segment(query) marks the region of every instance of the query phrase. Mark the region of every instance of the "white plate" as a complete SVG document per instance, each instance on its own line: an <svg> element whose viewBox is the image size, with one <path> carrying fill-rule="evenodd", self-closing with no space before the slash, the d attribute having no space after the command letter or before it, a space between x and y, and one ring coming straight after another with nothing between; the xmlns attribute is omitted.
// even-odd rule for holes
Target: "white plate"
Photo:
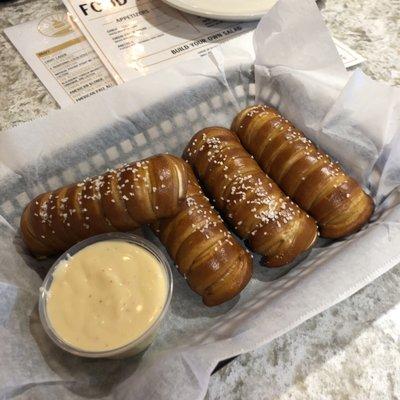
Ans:
<svg viewBox="0 0 400 400"><path fill-rule="evenodd" d="M208 18L213 18L223 20L255 20L259 19L275 4L277 0L163 0L165 3L182 11Z"/></svg>

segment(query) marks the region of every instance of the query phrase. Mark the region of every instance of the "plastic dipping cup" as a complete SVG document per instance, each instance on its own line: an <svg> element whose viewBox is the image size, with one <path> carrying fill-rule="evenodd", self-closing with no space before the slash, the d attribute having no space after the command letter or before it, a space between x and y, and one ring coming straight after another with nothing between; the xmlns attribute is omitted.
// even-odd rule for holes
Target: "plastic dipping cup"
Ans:
<svg viewBox="0 0 400 400"><path fill-rule="evenodd" d="M40 291L39 302L39 313L44 330L59 347L68 352L82 357L101 358L123 358L135 355L145 350L153 341L161 322L165 316L171 300L173 284L171 272L168 261L160 249L147 240L132 234L122 233L108 233L89 238L73 246L57 260L47 274ZM139 264L130 266L138 256ZM148 321L142 316L151 313ZM124 253L111 253L122 249ZM143 315L134 314L143 310ZM116 320L106 320L115 316ZM120 266L125 260L128 264ZM119 331L122 337L116 337ZM158 303L153 299L158 296ZM146 307L146 297L149 301ZM102 263L104 259L104 269Z"/></svg>

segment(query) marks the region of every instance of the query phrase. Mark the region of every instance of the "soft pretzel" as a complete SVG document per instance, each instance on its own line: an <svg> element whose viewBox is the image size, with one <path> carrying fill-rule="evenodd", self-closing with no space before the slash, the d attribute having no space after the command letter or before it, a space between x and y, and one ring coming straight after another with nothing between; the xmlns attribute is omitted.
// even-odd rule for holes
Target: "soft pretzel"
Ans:
<svg viewBox="0 0 400 400"><path fill-rule="evenodd" d="M144 160L125 165L121 169L107 171L104 175L86 179L82 182L39 195L26 206L22 215L20 225L23 239L31 252L38 257L48 256L64 251L77 242L94 235L114 231L128 231L161 218L168 217L177 213L182 202L186 195L187 185L186 164L182 159L169 155L158 155Z"/></svg>
<svg viewBox="0 0 400 400"><path fill-rule="evenodd" d="M313 245L317 236L317 229L315 221L285 196L275 183L263 172L255 161L242 146L237 136L232 132L224 128L212 127L200 131L191 140L184 152L184 158L191 164L207 191L213 198L217 207L239 236L248 241L251 248L264 256L264 262L267 266L274 267L281 266L290 262Z"/></svg>
<svg viewBox="0 0 400 400"><path fill-rule="evenodd" d="M280 115L275 109L261 105L246 108L238 114L232 123L232 130L236 132L245 148L253 155L261 167L282 189L294 201L316 219L322 236L329 238L340 238L358 230L369 220L374 208L373 200L365 193L357 182L345 173L338 163L332 161L330 157L319 149L289 122Z"/></svg>
<svg viewBox="0 0 400 400"><path fill-rule="evenodd" d="M154 230L176 263L179 271L187 280L190 287L196 292L202 296L204 304L208 306L214 306L222 303L234 297L247 285L252 273L252 262L251 257L248 253L230 234L219 216L213 209L207 198L203 194L192 172L188 166L188 190L186 200L180 211L176 216L159 221L153 225Z"/></svg>

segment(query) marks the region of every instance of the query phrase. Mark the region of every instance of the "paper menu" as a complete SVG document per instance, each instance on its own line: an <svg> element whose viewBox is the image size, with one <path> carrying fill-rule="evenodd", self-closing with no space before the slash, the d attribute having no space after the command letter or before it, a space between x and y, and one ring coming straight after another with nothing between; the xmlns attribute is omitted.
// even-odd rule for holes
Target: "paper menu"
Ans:
<svg viewBox="0 0 400 400"><path fill-rule="evenodd" d="M248 32L240 38L246 38L250 49L250 35L256 23L231 23L205 19L182 13L156 0L102 0L101 2L81 3L76 0L65 0L81 29L63 12L54 13L43 18L5 29L6 34L61 107L85 99L114 85L155 70L172 63L197 54L203 54L225 39L236 38L244 32ZM346 67L354 66L365 60L362 57L342 43L334 39L338 51ZM80 12L84 17L79 17Z"/></svg>
<svg viewBox="0 0 400 400"><path fill-rule="evenodd" d="M126 3L127 8L117 9L118 5L106 7L106 2L92 4L104 4L103 11L93 11L91 3L78 3L74 0L65 0L89 16L88 6L93 13L102 15L91 17L85 24L76 16L86 38L79 29L63 11L36 20L7 29L4 31L59 104L62 107L81 100L115 85L109 70L118 83L159 68L166 64L178 61L183 58L206 52L220 41L250 31L255 27L254 23L227 23L186 15L155 0L115 0L112 4ZM339 41L334 41L347 68L363 61L363 58ZM108 37L112 44L100 40L102 35ZM104 11L108 14L105 18L101 13ZM92 32L93 26L98 29ZM92 18L96 21L93 25Z"/></svg>
<svg viewBox="0 0 400 400"><path fill-rule="evenodd" d="M183 13L165 4L159 0L106 0L95 2L84 2L80 0L64 0L65 5L88 40L117 82L124 82L153 71L184 58L204 53L214 47L217 43L252 30L256 27L256 23L225 22L207 19Z"/></svg>
<svg viewBox="0 0 400 400"><path fill-rule="evenodd" d="M39 19L5 29L5 33L61 107L84 99L115 85L115 82L87 41L80 31L67 16L67 12L58 12Z"/></svg>
<svg viewBox="0 0 400 400"><path fill-rule="evenodd" d="M333 41L342 60L346 68L349 68L355 66L364 62L366 60L362 56L353 50L345 44L337 39L333 38Z"/></svg>

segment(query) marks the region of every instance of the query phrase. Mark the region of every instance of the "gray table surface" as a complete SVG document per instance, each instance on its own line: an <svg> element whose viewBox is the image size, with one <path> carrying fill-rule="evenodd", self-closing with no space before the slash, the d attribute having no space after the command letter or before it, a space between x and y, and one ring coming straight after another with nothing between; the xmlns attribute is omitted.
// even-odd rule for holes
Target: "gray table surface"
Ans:
<svg viewBox="0 0 400 400"><path fill-rule="evenodd" d="M363 400L400 399L400 266L397 266L374 282L346 300L304 323L290 332L257 350L238 357L211 377L207 399L277 399L281 400L314 399L358 399ZM367 59L361 68L373 78L400 86L400 0L327 0L319 3L322 13L334 36L349 45ZM56 103L2 33L0 39L0 130L38 117L57 107ZM0 31L9 26L31 20L63 8L60 0L18 0L13 3L0 3Z"/></svg>

